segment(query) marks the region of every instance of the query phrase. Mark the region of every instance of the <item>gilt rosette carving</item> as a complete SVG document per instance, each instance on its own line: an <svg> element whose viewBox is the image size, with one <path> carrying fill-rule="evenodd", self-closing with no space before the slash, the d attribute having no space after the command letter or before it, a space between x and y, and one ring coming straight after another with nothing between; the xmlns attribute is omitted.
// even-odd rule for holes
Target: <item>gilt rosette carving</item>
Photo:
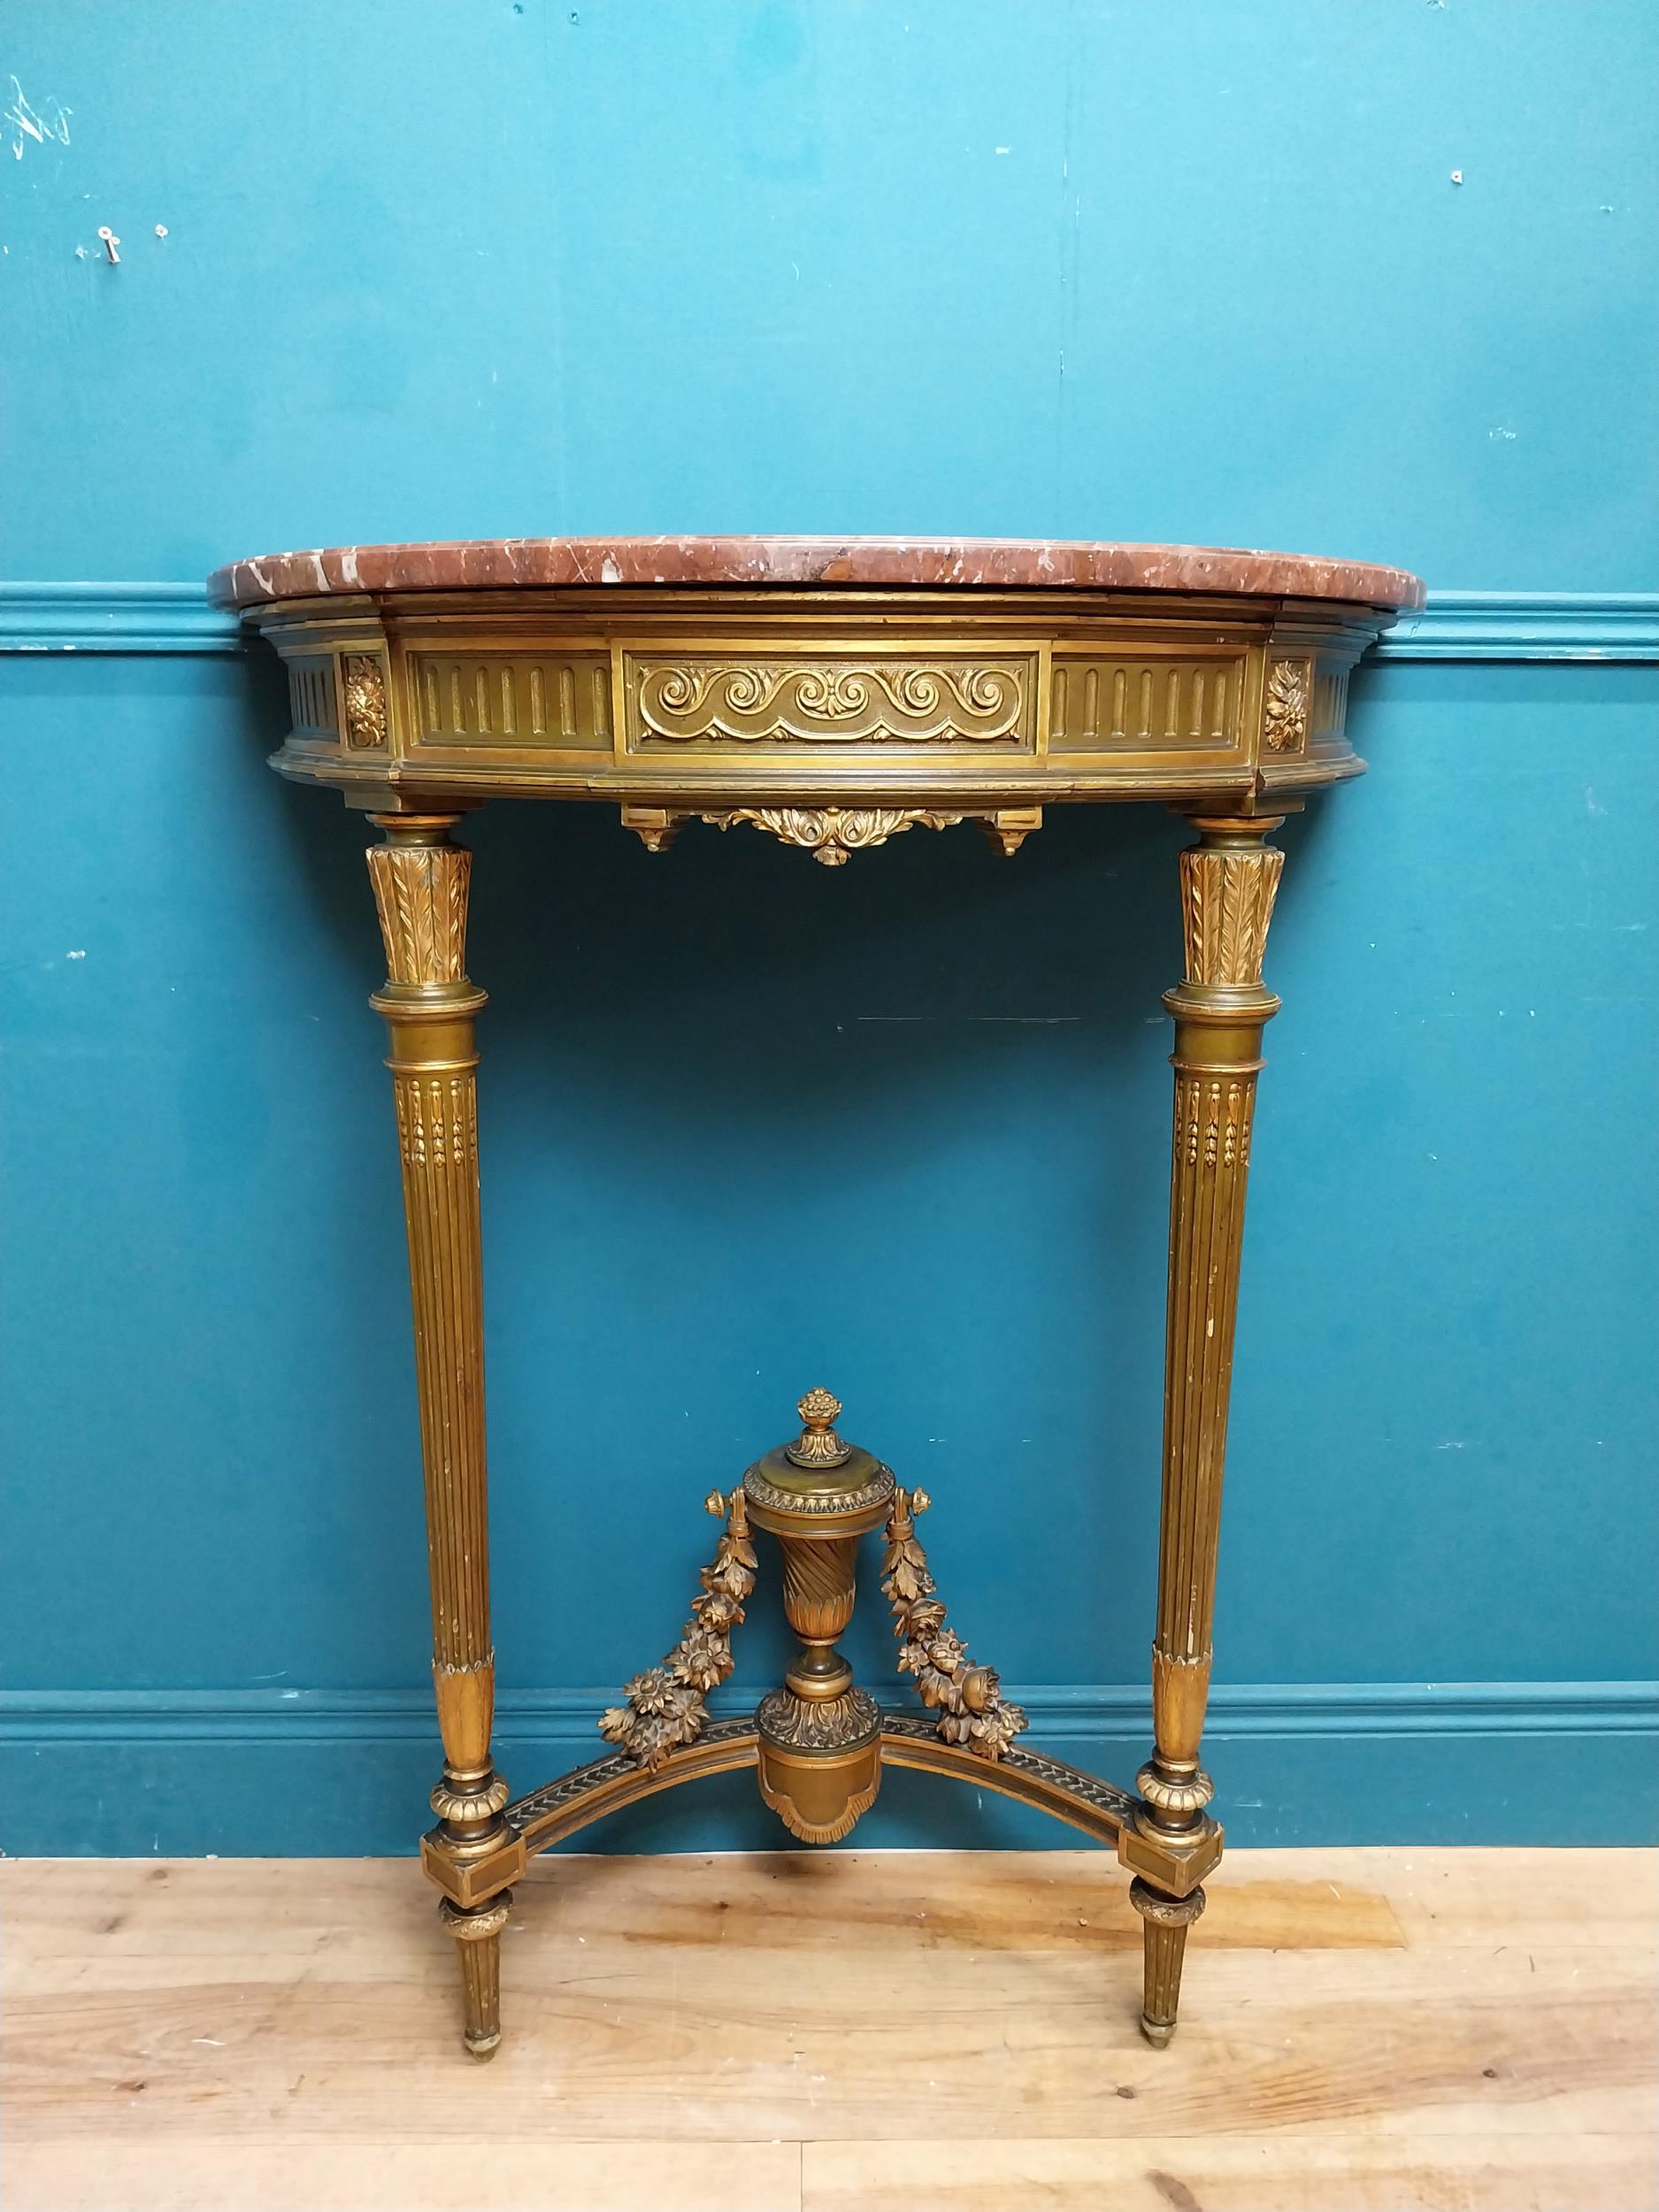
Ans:
<svg viewBox="0 0 1659 2212"><path fill-rule="evenodd" d="M754 1587L758 1559L750 1538L741 1486L726 1495L716 1491L704 1502L707 1511L726 1522L712 1563L700 1571L701 1590L680 1640L659 1663L635 1676L624 1686L625 1703L607 1709L599 1720L599 1732L636 1764L654 1772L678 1747L695 1741L708 1720L707 1694L733 1671L732 1632L745 1619L743 1602Z"/></svg>
<svg viewBox="0 0 1659 2212"><path fill-rule="evenodd" d="M384 749L388 734L387 697L383 666L378 656L346 654L341 658L345 745L351 750Z"/></svg>
<svg viewBox="0 0 1659 2212"><path fill-rule="evenodd" d="M1299 750L1307 741L1313 664L1306 658L1279 660L1270 664L1265 685L1263 733L1266 747L1276 751Z"/></svg>
<svg viewBox="0 0 1659 2212"><path fill-rule="evenodd" d="M901 1670L913 1675L923 1703L939 1715L935 1731L941 1738L993 1761L1001 1759L1029 1722L1024 1709L1002 1699L997 1671L970 1663L965 1642L946 1624L947 1608L935 1595L936 1586L914 1531L914 1519L930 1502L925 1491L897 1488L893 1510L887 1526L881 1586L893 1611Z"/></svg>

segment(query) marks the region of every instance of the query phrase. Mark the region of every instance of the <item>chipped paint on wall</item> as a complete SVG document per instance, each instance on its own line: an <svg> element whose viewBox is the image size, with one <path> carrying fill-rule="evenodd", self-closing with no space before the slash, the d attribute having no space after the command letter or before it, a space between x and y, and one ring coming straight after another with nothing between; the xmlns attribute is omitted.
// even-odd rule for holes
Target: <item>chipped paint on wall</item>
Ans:
<svg viewBox="0 0 1659 2212"><path fill-rule="evenodd" d="M0 119L8 127L14 158L20 160L28 143L43 144L50 141L67 147L70 142L69 122L72 111L55 99L49 99L37 110L25 95L15 73L10 79L12 99L0 115Z"/></svg>

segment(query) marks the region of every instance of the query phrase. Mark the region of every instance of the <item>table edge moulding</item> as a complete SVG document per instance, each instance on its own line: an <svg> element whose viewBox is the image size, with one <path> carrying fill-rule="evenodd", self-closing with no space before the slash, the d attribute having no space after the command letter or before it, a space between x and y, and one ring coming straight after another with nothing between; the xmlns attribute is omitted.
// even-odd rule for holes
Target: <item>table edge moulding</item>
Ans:
<svg viewBox="0 0 1659 2212"><path fill-rule="evenodd" d="M373 1002L388 1028L410 1248L442 1770L422 1855L461 1957L465 2049L484 2058L500 2043L499 1938L528 1857L641 1797L713 1772L746 1767L792 1834L818 1843L846 1836L895 1764L972 1781L1039 1806L1114 1848L1144 1925L1141 2029L1160 2046L1173 2033L1187 1936L1223 1845L1199 1751L1210 1679L1218 1522L1248 1149L1263 1032L1279 1002L1263 983L1263 954L1283 856L1267 838L1308 794L1363 772L1345 731L1348 673L1364 649L1425 591L1409 573L1352 562L1217 549L1022 541L691 537L514 540L330 549L234 561L209 587L268 639L287 665L292 726L273 764L289 778L335 787L380 831L367 856L388 972ZM1025 1719L948 1618L915 1527L928 1499L838 1432L839 1402L818 1386L800 1401L801 1431L704 1502L721 1527L678 1640L599 1720L606 1754L515 1801L491 1758L495 1662L489 1620L474 1020L485 1002L465 962L471 856L452 834L465 811L491 797L608 800L653 852L665 852L687 822L752 826L834 867L905 831L978 822L997 855L1013 856L1052 803L1156 800L1189 817L1197 839L1179 861L1185 974L1164 998L1174 1023L1174 1087L1160 1558L1152 1667L1154 1748L1130 1792L1023 1746ZM751 1717L713 1720L707 1709L764 1564L757 1537L775 1540L784 1609L802 1649ZM859 1538L886 1532L881 1587L920 1707L883 1709L835 1648L852 1615Z"/></svg>

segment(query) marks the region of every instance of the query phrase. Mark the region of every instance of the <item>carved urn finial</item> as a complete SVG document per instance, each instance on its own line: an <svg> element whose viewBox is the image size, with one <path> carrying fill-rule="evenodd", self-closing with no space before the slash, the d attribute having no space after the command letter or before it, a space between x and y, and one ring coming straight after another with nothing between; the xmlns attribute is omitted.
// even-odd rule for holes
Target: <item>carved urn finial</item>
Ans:
<svg viewBox="0 0 1659 2212"><path fill-rule="evenodd" d="M851 1456L851 1448L843 1442L835 1432L833 1425L842 1409L841 1402L821 1386L810 1389L797 1403L797 1411L805 1425L800 1437L786 1448L786 1456L795 1464L804 1467L835 1467L842 1464Z"/></svg>

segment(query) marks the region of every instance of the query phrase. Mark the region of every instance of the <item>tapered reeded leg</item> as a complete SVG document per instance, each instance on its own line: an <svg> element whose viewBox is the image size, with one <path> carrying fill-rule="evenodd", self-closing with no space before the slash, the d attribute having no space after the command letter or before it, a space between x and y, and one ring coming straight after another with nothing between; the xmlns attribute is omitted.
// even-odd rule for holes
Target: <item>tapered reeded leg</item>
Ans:
<svg viewBox="0 0 1659 2212"><path fill-rule="evenodd" d="M490 1760L495 1662L489 1635L474 1017L485 998L464 973L470 854L449 841L457 816L374 817L386 839L367 858L387 952L388 979L372 1002L388 1025L401 1156L411 1268L434 1632L434 1678L445 1769L430 1801L440 1819L432 1847L458 1868L488 1855L506 1839L501 1815L509 1790ZM467 2048L485 2057L499 2041L498 1954L505 1894L467 1914L445 1906L445 1922L460 1939L466 1994Z"/></svg>
<svg viewBox="0 0 1659 2212"><path fill-rule="evenodd" d="M1142 2030L1148 2041L1160 2047L1169 2044L1175 2028L1187 1928L1202 1914L1206 1900L1202 1886L1179 1900L1164 1896L1138 1877L1131 1885L1131 1902L1142 1917L1144 1957Z"/></svg>
<svg viewBox="0 0 1659 2212"><path fill-rule="evenodd" d="M446 1899L440 1902L440 1918L457 1942L462 1972L465 2047L472 2057L482 2062L493 2056L501 2041L499 1958L501 1936L509 1916L511 1892L503 1892L484 1907L465 1910Z"/></svg>
<svg viewBox="0 0 1659 2212"><path fill-rule="evenodd" d="M1153 1670L1155 1755L1137 1778L1144 1803L1137 1821L1143 1833L1178 1852L1214 1833L1205 1809L1214 1793L1198 1759L1210 1671L1216 1560L1250 1132L1263 1029L1279 1002L1262 984L1263 949L1284 856L1263 841L1283 817L1254 820L1197 818L1200 843L1180 856L1186 979L1164 998L1176 1026L1161 1556ZM1147 2035L1160 2045L1173 2032L1187 1928L1203 1908L1201 1889L1176 1899L1137 1881L1132 1895L1144 1919Z"/></svg>

